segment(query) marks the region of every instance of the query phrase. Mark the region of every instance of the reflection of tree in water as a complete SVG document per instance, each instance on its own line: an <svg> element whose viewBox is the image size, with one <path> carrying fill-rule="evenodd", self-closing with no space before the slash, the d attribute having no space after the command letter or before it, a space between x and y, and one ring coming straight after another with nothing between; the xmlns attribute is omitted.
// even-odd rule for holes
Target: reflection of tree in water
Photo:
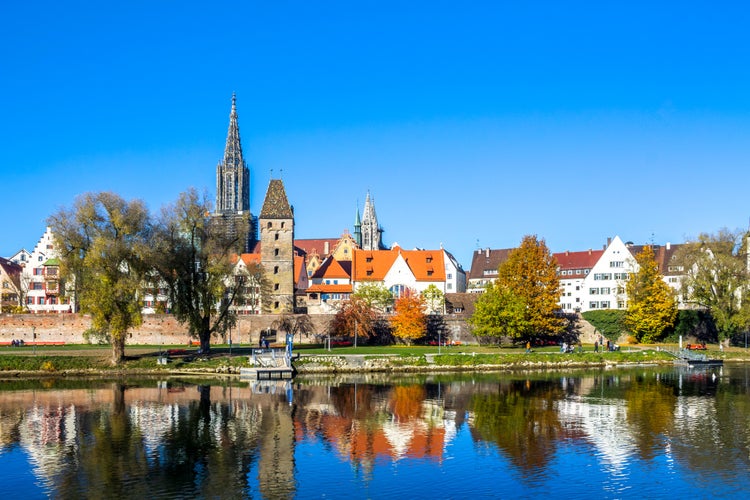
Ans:
<svg viewBox="0 0 750 500"><path fill-rule="evenodd" d="M403 386L399 385L394 387L392 391L388 406L394 417L399 421L406 421L422 417L422 408L425 397L425 390L424 386L416 385L411 385Z"/></svg>
<svg viewBox="0 0 750 500"><path fill-rule="evenodd" d="M254 422L245 422L258 414L257 408L248 408L240 418L234 415L236 405L211 403L209 386L199 386L200 398L170 413L170 421L163 431L143 428L148 422L139 422L130 409L143 404L134 403L129 410L125 403L126 387L116 383L113 387L114 398L111 407L100 406L95 410L78 413L77 434L78 447L65 449L69 464L57 478L55 487L56 495L64 497L115 498L145 498L161 495L169 496L238 498L247 496L247 475L257 443ZM156 446L151 450L147 448L145 434L156 433Z"/></svg>
<svg viewBox="0 0 750 500"><path fill-rule="evenodd" d="M716 393L715 398L678 398L678 407L681 413L677 419L677 429L673 449L675 456L699 474L712 473L730 478L739 474L744 474L750 467L750 459L746 451L750 448L750 400L747 387L742 387L734 380L727 383L722 383Z"/></svg>
<svg viewBox="0 0 750 500"><path fill-rule="evenodd" d="M121 382L112 385L113 401L110 408L104 408L96 412L85 412L79 417L83 420L78 427L78 449L66 451L75 455L69 460L78 466L65 468L58 484L58 495L65 497L112 498L135 497L146 497L150 495L150 486L139 478L148 477L148 463L147 456L139 431L131 424L124 400L125 386Z"/></svg>
<svg viewBox="0 0 750 500"><path fill-rule="evenodd" d="M472 398L470 409L473 413L473 432L479 439L496 444L504 452L514 465L528 472L542 473L555 451L555 443L563 430L553 403L561 397L562 391L557 383L550 381L511 381L498 385L498 394L478 394Z"/></svg>
<svg viewBox="0 0 750 500"><path fill-rule="evenodd" d="M654 379L643 377L636 377L631 383L624 396L627 403L627 420L637 444L639 456L645 460L650 460L655 457L657 449L664 448L664 436L669 436L673 428L675 404L677 399L672 387L665 385Z"/></svg>

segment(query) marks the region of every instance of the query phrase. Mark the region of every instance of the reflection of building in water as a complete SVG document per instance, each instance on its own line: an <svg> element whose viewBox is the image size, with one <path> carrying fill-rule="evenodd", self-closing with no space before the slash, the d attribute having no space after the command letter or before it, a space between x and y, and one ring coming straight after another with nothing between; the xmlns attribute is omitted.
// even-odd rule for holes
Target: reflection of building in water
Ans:
<svg viewBox="0 0 750 500"><path fill-rule="evenodd" d="M259 433L260 448L258 470L258 479L261 496L265 498L290 498L294 496L295 488L294 465L294 424L292 418L292 407L285 401L278 401L262 406Z"/></svg>
<svg viewBox="0 0 750 500"><path fill-rule="evenodd" d="M22 423L19 428L19 439L22 446L28 453L34 475L48 488L52 489L56 475L67 467L66 451L77 448L77 412L75 406L35 404L25 411Z"/></svg>
<svg viewBox="0 0 750 500"><path fill-rule="evenodd" d="M613 473L623 471L627 466L630 457L637 452L637 444L629 428L627 420L627 401L616 399L609 399L604 403L589 403L582 399L564 399L557 402L555 406L562 424L570 429L578 429L597 449L603 465Z"/></svg>

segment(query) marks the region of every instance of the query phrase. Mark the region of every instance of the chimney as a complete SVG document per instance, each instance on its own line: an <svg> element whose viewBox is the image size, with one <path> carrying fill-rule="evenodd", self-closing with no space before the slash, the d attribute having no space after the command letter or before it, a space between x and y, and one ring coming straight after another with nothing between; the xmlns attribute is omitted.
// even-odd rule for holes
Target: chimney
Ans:
<svg viewBox="0 0 750 500"><path fill-rule="evenodd" d="M489 258L490 254L490 249L488 248L486 248L486 258Z"/></svg>
<svg viewBox="0 0 750 500"><path fill-rule="evenodd" d="M565 253L566 256L569 256L569 250L566 250Z"/></svg>
<svg viewBox="0 0 750 500"><path fill-rule="evenodd" d="M671 243L670 242L666 242L666 250L670 250L671 246Z"/></svg>
<svg viewBox="0 0 750 500"><path fill-rule="evenodd" d="M588 255L592 255L592 249L589 249L588 251Z"/></svg>
<svg viewBox="0 0 750 500"><path fill-rule="evenodd" d="M611 237L608 237L607 240L607 245L606 245L607 247L611 245L612 240Z"/></svg>
<svg viewBox="0 0 750 500"><path fill-rule="evenodd" d="M329 252L329 242L327 241L325 242L324 243L324 255L327 256Z"/></svg>

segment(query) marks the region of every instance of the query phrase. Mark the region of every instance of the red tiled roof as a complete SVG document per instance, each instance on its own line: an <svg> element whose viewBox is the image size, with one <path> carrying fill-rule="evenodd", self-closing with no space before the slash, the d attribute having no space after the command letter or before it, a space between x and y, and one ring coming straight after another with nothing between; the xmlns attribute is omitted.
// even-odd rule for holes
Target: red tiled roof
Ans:
<svg viewBox="0 0 750 500"><path fill-rule="evenodd" d="M605 250L592 250L591 249L584 251L578 251L572 252L568 251L559 253L554 253L553 256L557 261L560 270L589 269L593 268L603 254Z"/></svg>
<svg viewBox="0 0 750 500"><path fill-rule="evenodd" d="M323 257L325 257L330 254L334 250L340 239L341 238L326 238L322 239L295 239L294 244L306 254L310 254L314 250ZM328 245L327 252L326 251L326 244Z"/></svg>

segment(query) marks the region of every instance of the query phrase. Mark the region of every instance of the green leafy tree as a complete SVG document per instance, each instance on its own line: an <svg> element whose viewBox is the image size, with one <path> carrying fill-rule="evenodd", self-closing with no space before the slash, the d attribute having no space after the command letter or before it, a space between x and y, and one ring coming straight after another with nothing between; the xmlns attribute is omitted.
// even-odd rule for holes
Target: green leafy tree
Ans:
<svg viewBox="0 0 750 500"><path fill-rule="evenodd" d="M162 282L166 284L169 291L171 310L177 320L188 326L189 332L200 340L201 352L206 353L210 352L210 340L212 335L223 335L236 324L236 308L232 306L242 294L251 277L247 272L234 273L234 262L246 238L243 228L247 228L250 224L236 224L235 231L227 231L226 227L210 217L211 206L206 197L200 198L193 188L179 196L177 202L164 208L152 242L152 261Z"/></svg>
<svg viewBox="0 0 750 500"><path fill-rule="evenodd" d="M748 327L750 304L750 288L748 284L747 251L744 233L723 229L716 234L701 234L698 239L685 244L679 253L678 260L684 269L685 275L682 282L682 292L687 301L710 312L718 331L719 340L727 339Z"/></svg>
<svg viewBox="0 0 750 500"><path fill-rule="evenodd" d="M476 332L485 332L490 335L505 335L518 341L528 340L541 335L546 336L561 334L565 329L565 320L558 316L559 282L557 275L557 263L543 240L538 240L536 236L527 235L523 239L519 247L510 252L507 260L499 266L497 278L493 286L486 291L492 293L493 289L496 295L487 298L484 304L481 298L477 303L471 322Z"/></svg>
<svg viewBox="0 0 750 500"><path fill-rule="evenodd" d="M440 314L444 312L445 302L445 295L435 284L430 284L421 294L425 302L428 313L436 313Z"/></svg>
<svg viewBox="0 0 750 500"><path fill-rule="evenodd" d="M394 335L403 340L410 345L415 340L425 336L427 324L425 313L425 303L423 297L419 294L413 291L408 291L396 300L394 306L394 314L391 318L391 323Z"/></svg>
<svg viewBox="0 0 750 500"><path fill-rule="evenodd" d="M490 283L475 303L475 311L468 321L472 327L474 334L481 337L510 338L519 338L519 332L527 332L530 327L525 317L526 305L524 300L510 289L502 288Z"/></svg>
<svg viewBox="0 0 750 500"><path fill-rule="evenodd" d="M382 283L365 283L358 286L351 296L361 299L368 307L383 311L387 310L393 303L394 299L392 294Z"/></svg>
<svg viewBox="0 0 750 500"><path fill-rule="evenodd" d="M625 320L626 327L635 334L636 339L640 342L650 343L660 340L666 331L674 326L677 314L677 304L672 290L663 279L656 262L652 246L647 246L634 258L639 267L637 272L631 275L626 284L626 290L628 298L628 308Z"/></svg>
<svg viewBox="0 0 750 500"><path fill-rule="evenodd" d="M126 201L112 192L87 193L75 199L72 209L63 208L49 218L48 223L55 235L57 245L60 250L61 270L62 276L74 279L81 311L90 314L94 330L108 333L112 343L112 361L116 364L124 360L126 339L130 329L142 323L139 294L146 277L148 266L147 258L151 232L150 216L145 205L141 200Z"/></svg>

